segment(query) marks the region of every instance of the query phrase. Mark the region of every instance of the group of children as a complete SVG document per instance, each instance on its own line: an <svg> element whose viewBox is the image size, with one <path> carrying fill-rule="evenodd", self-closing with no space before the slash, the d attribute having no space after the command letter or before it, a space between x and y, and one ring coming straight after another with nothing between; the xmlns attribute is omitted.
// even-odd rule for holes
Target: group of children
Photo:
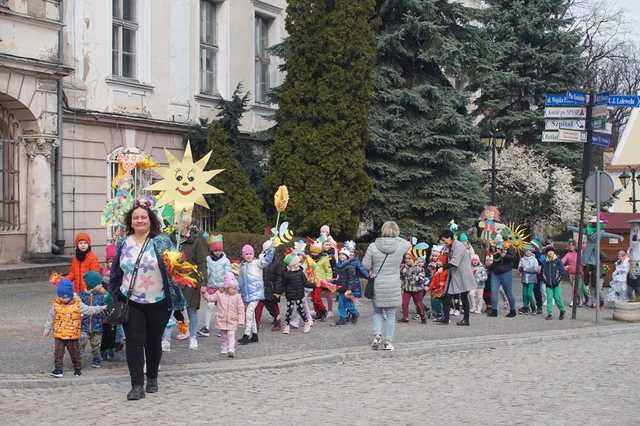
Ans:
<svg viewBox="0 0 640 426"><path fill-rule="evenodd" d="M198 332L199 337L210 337L212 319L219 340L220 352L231 358L235 356L236 330L243 327L243 335L238 342L242 345L258 342L258 329L263 309L267 310L273 318L273 331L290 334L292 328L302 327L304 334L310 331L314 321L325 321L332 316L334 298L338 303L336 327L358 322L357 300L362 296L361 278L369 278L355 251L355 243L349 240L339 249L327 226L322 226L320 237L309 244L299 240L291 248L275 247L272 240L265 241L258 257L251 245L243 246L241 263L234 265L224 252L223 236L214 235L209 238L206 285L200 289L206 303L205 322ZM81 352L88 343L91 348L91 366L99 368L103 360L113 360L114 351L122 347L122 329L105 323L101 313L112 300L104 285L108 280L110 263L115 253L114 246L107 246L107 264L101 271L97 258L91 251L91 239L86 233L76 235L76 252L69 275L58 282L54 301L45 328L45 336L53 331L55 342L55 369L51 374L56 377L63 377L62 363L65 347L71 356L75 375L81 375ZM433 246L428 261L409 252L405 255L400 270L402 294L402 316L400 322L409 322L409 305L412 299L416 307L416 318L425 324L428 318L439 319L443 314L443 299L447 283L447 252L445 246ZM546 248L544 256L538 257L530 248L517 265L522 277L523 303L520 313L540 313L541 307L535 304L532 290L541 278L547 286L546 295L560 310L560 320L564 317L565 310L561 298L560 281L566 273L552 246ZM486 306L489 273L491 263L489 258L483 263L468 243L476 286L469 294L471 312L482 313ZM162 349L169 352L176 321L172 315L163 336ZM279 306L281 297L286 298L286 311L282 319ZM547 319L551 319L553 304L547 303ZM423 301L428 293L430 302L427 306ZM459 300L452 309L458 309Z"/></svg>

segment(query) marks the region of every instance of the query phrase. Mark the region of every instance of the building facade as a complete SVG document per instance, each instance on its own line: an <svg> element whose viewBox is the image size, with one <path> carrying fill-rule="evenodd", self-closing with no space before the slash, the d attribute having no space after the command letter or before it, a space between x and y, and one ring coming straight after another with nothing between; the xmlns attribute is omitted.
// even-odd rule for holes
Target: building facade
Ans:
<svg viewBox="0 0 640 426"><path fill-rule="evenodd" d="M251 134L271 127L275 106L268 103L266 92L282 82L277 59L269 56L266 49L284 38L286 0L0 0L0 137L2 141L2 191L0 200L0 263L18 261L27 254L49 254L56 242L72 253L74 233L84 231L91 235L93 246L100 256L109 236L100 223L101 212L111 194L110 184L119 156L150 154L156 161L164 162L164 148L178 156L182 155L186 131L202 119L214 120L221 99L228 99L238 84L251 93L250 111L243 117L242 131ZM151 175L135 176L137 188L142 188L150 181Z"/></svg>

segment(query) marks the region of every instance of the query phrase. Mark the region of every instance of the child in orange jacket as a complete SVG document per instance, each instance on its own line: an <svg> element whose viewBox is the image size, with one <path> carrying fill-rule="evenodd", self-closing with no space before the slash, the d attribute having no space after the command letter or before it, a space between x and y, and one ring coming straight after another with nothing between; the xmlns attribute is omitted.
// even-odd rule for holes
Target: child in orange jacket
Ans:
<svg viewBox="0 0 640 426"><path fill-rule="evenodd" d="M76 253L74 257L72 258L71 269L66 278L73 282L74 293L79 294L87 289L86 283L84 281L84 274L89 271L100 272L100 265L97 256L91 251L91 238L87 233L81 232L75 236Z"/></svg>

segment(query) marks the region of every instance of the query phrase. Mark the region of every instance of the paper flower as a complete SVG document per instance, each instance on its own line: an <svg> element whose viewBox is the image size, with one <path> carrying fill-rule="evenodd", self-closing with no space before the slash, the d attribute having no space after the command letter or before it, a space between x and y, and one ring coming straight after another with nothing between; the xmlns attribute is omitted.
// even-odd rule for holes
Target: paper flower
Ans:
<svg viewBox="0 0 640 426"><path fill-rule="evenodd" d="M49 277L49 283L55 286L57 286L57 285L62 278L64 278L65 277L61 274L57 272L52 272Z"/></svg>
<svg viewBox="0 0 640 426"><path fill-rule="evenodd" d="M286 210L289 200L289 195L287 187L285 185L281 185L275 193L274 196L274 203L276 210L280 213Z"/></svg>
<svg viewBox="0 0 640 426"><path fill-rule="evenodd" d="M182 253L178 251L167 250L163 254L163 260L167 270L167 272L173 281L177 284L187 287L196 288L197 286L197 280L200 275L197 266L183 259Z"/></svg>

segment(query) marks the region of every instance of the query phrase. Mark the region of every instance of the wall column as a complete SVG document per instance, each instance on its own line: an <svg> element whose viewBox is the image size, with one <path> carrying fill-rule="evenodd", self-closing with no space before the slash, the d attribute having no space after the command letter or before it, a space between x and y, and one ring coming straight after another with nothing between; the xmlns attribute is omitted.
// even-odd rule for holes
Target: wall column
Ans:
<svg viewBox="0 0 640 426"><path fill-rule="evenodd" d="M27 255L35 257L47 256L51 254L52 246L52 223L53 219L52 188L52 173L51 162L53 150L58 144L57 136L52 135L34 134L32 135L23 135L22 139L28 159L27 180Z"/></svg>

